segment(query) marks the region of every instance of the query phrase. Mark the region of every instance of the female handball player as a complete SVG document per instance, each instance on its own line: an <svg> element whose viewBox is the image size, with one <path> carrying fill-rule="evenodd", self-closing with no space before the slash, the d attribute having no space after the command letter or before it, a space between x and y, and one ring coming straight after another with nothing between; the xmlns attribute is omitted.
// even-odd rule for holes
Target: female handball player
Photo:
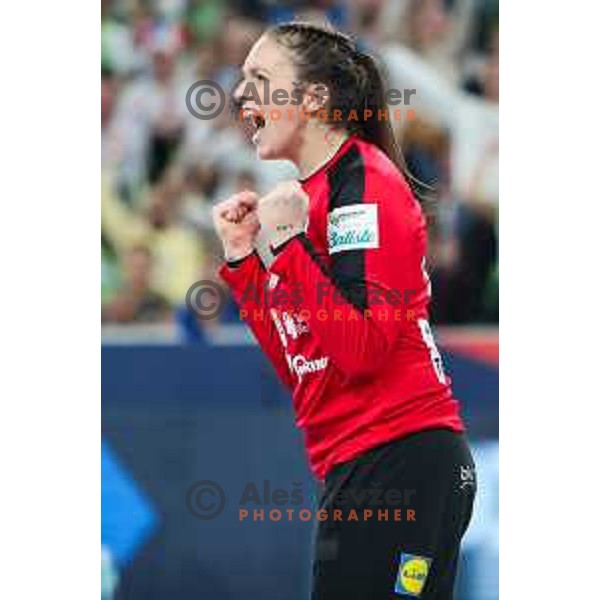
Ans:
<svg viewBox="0 0 600 600"><path fill-rule="evenodd" d="M309 462L323 486L313 557L311 592L313 600L380 600L403 597L452 599L460 542L470 520L476 484L473 461L464 436L464 426L428 322L429 280L425 270L426 228L422 211L403 175L390 124L386 117L385 89L375 61L345 35L313 24L291 23L274 26L255 43L243 65L243 78L233 95L253 118L254 141L259 159L288 159L297 165L301 179L280 185L261 199L252 191L240 192L214 208L215 227L223 243L226 261L221 271L256 338L292 395L297 424L304 432ZM285 90L276 106L243 92L251 82L256 90ZM275 259L266 266L255 248L258 231L267 237Z"/></svg>

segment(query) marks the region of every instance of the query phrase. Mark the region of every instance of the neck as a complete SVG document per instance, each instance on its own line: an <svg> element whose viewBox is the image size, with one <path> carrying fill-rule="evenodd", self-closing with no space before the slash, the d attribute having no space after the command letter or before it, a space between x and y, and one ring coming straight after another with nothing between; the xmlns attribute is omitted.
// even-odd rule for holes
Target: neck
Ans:
<svg viewBox="0 0 600 600"><path fill-rule="evenodd" d="M314 173L329 161L336 153L349 136L348 131L321 127L307 128L305 139L299 152L296 164L300 172L300 178L305 179Z"/></svg>

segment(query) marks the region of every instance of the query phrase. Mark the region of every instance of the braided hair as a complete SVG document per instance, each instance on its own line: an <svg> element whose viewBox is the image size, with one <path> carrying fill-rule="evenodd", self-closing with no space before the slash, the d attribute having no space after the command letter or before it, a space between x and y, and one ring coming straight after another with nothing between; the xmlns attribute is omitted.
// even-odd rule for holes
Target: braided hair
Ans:
<svg viewBox="0 0 600 600"><path fill-rule="evenodd" d="M291 53L299 78L304 84L317 83L326 85L328 89L328 98L325 108L328 122L335 127L341 127L376 145L400 168L404 171L404 164L389 121L378 116L388 108L385 99L385 87L381 73L373 57L359 50L354 40L346 34L319 25L300 22L291 22L277 25L269 29L268 34ZM334 114L341 115L341 119L332 119L333 111L341 111ZM371 110L371 118L363 118L366 110ZM350 118L351 111L355 111L355 118Z"/></svg>

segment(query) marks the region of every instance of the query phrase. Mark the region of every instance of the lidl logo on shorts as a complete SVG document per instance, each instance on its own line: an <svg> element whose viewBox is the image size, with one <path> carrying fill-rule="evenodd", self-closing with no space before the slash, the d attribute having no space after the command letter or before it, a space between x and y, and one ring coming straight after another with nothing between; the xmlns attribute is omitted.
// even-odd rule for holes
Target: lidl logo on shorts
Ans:
<svg viewBox="0 0 600 600"><path fill-rule="evenodd" d="M329 250L329 254L350 250L379 248L378 208L377 204L355 204L337 208L331 211L328 216L328 225L327 229Z"/></svg>
<svg viewBox="0 0 600 600"><path fill-rule="evenodd" d="M401 553L400 564L394 590L396 594L401 594L416 597L420 596L424 587L430 569L431 559L411 554Z"/></svg>

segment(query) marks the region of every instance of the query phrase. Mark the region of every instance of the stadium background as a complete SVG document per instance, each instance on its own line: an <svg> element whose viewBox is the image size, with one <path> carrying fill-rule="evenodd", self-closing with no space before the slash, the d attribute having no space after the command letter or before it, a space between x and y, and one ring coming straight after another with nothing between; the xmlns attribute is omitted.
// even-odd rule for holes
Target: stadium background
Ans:
<svg viewBox="0 0 600 600"><path fill-rule="evenodd" d="M249 47L268 23L295 18L325 21L356 35L362 45L381 57L391 87L417 89L411 105L418 118L394 123L411 173L434 189L423 194L430 225L429 267L434 287L433 319L475 447L480 487L475 519L465 544L458 587L459 600L481 600L498 597L497 456L498 420L498 277L497 254L498 174L498 4L487 0L232 1L156 0L102 1L102 440L102 497L103 597L123 599L203 598L298 599L306 597L311 524L300 522L239 522L236 503L246 482L269 480L273 489L302 483L308 507L315 494L287 397L230 304L217 321L196 321L185 308L186 291L198 279L215 279L221 253L211 229L210 206L235 191L249 187L265 193L278 181L295 176L289 163L261 163L227 110L209 122L194 118L185 107L186 92L195 81L210 78L229 90ZM198 479L219 482L227 499L223 512L211 521L198 520L186 507L186 492Z"/></svg>

